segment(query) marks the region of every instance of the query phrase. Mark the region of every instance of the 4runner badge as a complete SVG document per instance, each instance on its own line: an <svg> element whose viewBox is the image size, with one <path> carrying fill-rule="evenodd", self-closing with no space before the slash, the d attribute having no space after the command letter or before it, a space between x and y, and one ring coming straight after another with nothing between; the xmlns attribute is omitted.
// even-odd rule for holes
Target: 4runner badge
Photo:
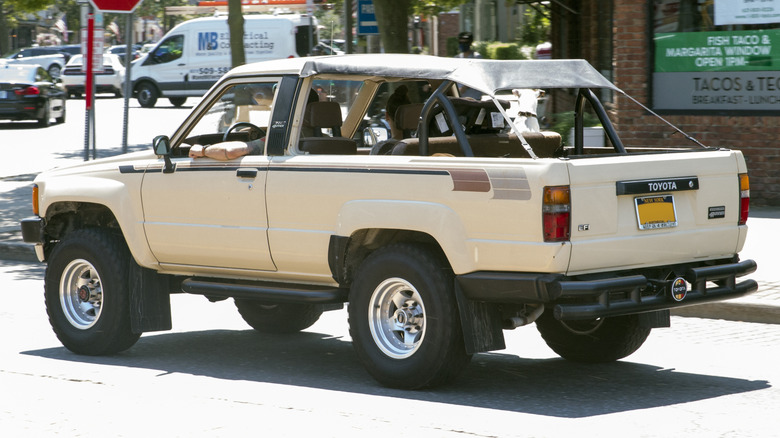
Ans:
<svg viewBox="0 0 780 438"><path fill-rule="evenodd" d="M672 291L671 289L673 299L678 302L682 301L687 295L688 285L685 279L681 278L682 277L677 277L672 284Z"/></svg>

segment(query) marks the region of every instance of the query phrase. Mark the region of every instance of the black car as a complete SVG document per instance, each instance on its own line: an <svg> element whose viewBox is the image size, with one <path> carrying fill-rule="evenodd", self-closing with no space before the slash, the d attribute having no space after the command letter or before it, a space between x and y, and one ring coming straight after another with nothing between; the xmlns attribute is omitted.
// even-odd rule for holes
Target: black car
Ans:
<svg viewBox="0 0 780 438"><path fill-rule="evenodd" d="M64 123L66 115L66 92L64 86L57 80L52 79L48 72L38 65L14 64L0 64L0 120L37 120L40 126L48 126L53 117L57 123Z"/></svg>

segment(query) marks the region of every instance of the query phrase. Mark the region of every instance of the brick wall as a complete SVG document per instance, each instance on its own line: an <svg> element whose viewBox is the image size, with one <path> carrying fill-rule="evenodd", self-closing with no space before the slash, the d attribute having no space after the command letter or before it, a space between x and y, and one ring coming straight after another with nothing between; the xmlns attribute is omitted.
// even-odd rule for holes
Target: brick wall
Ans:
<svg viewBox="0 0 780 438"><path fill-rule="evenodd" d="M724 116L670 115L665 118L708 146L720 146L741 150L745 155L751 180L751 204L780 206L780 149L776 144L780 138L780 114L776 116ZM630 0L614 0L614 62L615 82L617 86L647 106L651 68L647 54L650 49L647 3ZM671 130L646 127L649 116L626 98L618 96L614 120L619 133L627 144L645 144L660 145L670 140L683 144L679 134L672 134Z"/></svg>
<svg viewBox="0 0 780 438"><path fill-rule="evenodd" d="M460 14L456 12L454 13L442 13L438 15L439 25L438 34L438 50L439 56L448 56L447 51L447 39L451 37L456 37L460 31L459 19Z"/></svg>

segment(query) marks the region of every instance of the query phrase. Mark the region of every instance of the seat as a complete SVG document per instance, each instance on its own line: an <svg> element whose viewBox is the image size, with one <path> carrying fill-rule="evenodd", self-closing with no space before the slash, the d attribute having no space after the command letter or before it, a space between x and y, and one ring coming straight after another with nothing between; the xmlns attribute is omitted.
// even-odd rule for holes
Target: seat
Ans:
<svg viewBox="0 0 780 438"><path fill-rule="evenodd" d="M394 120L395 126L403 131L403 138L411 138L418 127L419 122L422 109L424 105L423 103L415 103L413 104L409 104L401 105L398 107L394 116Z"/></svg>
<svg viewBox="0 0 780 438"><path fill-rule="evenodd" d="M301 138L299 142L299 149L309 154L352 155L357 154L357 145L355 141L341 136L341 109L338 102L310 102L307 106L303 121L304 130L310 131L312 136ZM333 136L327 136L322 132L322 128L330 128Z"/></svg>

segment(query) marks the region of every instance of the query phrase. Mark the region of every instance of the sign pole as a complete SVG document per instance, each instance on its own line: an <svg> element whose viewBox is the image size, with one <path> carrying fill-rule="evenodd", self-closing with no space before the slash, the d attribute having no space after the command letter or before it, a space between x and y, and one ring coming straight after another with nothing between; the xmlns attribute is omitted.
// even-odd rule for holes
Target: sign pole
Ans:
<svg viewBox="0 0 780 438"><path fill-rule="evenodd" d="M94 103L92 90L93 82L93 64L94 24L94 13L87 13L87 39L86 52L83 58L86 69L85 76L85 103L86 107L85 122L85 152L84 157L85 161L89 161L89 151L94 148L94 143L93 104Z"/></svg>
<svg viewBox="0 0 780 438"><path fill-rule="evenodd" d="M124 108L123 123L122 146L122 152L127 154L128 150L129 99L132 93L131 75L133 34L132 25L134 13L132 12L126 14L126 21L125 36L126 42L125 65L125 78L123 86L124 92Z"/></svg>

